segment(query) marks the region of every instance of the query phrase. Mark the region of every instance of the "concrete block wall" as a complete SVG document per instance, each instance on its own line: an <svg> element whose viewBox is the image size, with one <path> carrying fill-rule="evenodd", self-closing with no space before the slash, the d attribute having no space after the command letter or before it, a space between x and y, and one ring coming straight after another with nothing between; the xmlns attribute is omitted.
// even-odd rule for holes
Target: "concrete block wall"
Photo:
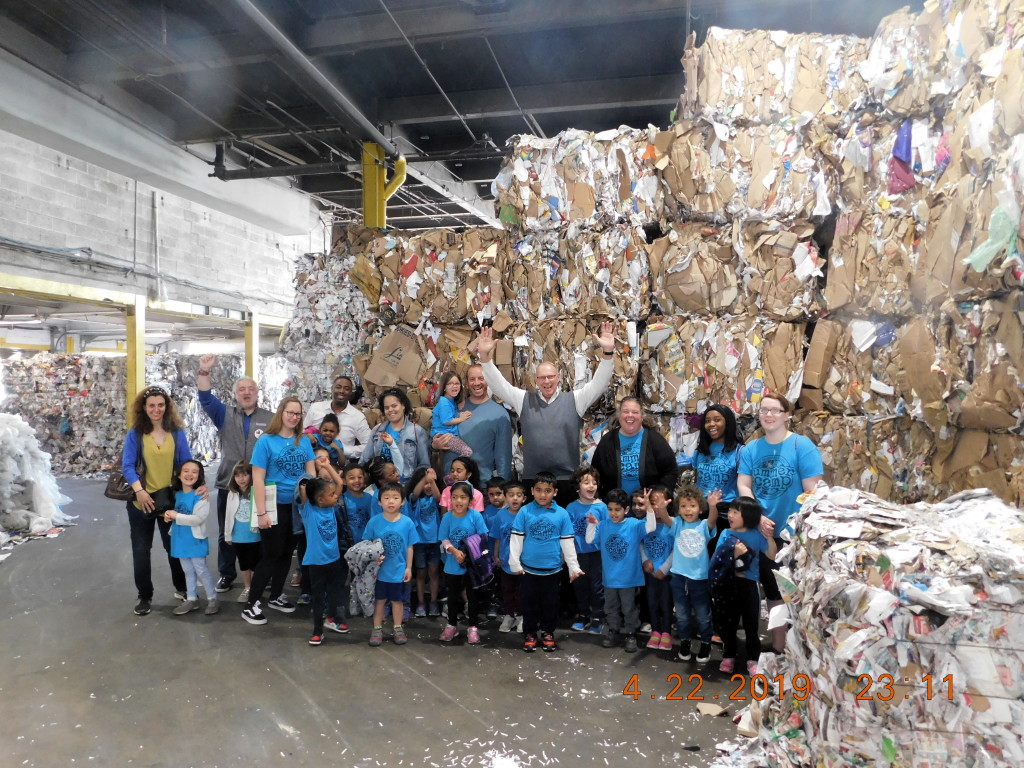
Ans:
<svg viewBox="0 0 1024 768"><path fill-rule="evenodd" d="M212 306L256 311L286 317L292 314L294 261L298 254L329 249L328 229L321 227L303 236L281 236L274 232L60 152L14 134L0 130L0 237L49 248L90 248L94 253L90 264L82 254L74 257L31 254L0 242L0 271L142 292L151 296ZM240 181L229 184L252 184L261 182ZM158 286L157 273L164 278ZM154 231L158 247L154 249Z"/></svg>

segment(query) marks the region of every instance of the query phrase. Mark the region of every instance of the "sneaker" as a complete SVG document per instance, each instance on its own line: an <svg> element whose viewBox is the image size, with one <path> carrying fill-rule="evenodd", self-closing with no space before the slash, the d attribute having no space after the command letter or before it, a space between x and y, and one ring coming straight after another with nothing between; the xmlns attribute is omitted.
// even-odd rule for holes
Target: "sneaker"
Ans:
<svg viewBox="0 0 1024 768"><path fill-rule="evenodd" d="M140 599L135 606L133 610L134 614L140 616L148 615L151 611L151 604L150 600L144 599Z"/></svg>
<svg viewBox="0 0 1024 768"><path fill-rule="evenodd" d="M550 633L544 633L541 640L542 650L545 652L553 652L558 648L554 636Z"/></svg>
<svg viewBox="0 0 1024 768"><path fill-rule="evenodd" d="M531 653L535 651L537 647L537 639L536 635L531 635L526 636L524 640L523 648L524 652Z"/></svg>
<svg viewBox="0 0 1024 768"><path fill-rule="evenodd" d="M427 615L426 606L421 603L417 607L415 614L416 617L419 618L425 617Z"/></svg>
<svg viewBox="0 0 1024 768"><path fill-rule="evenodd" d="M185 592L181 591L174 591L174 598L177 600L182 601L186 600L186 596Z"/></svg>
<svg viewBox="0 0 1024 768"><path fill-rule="evenodd" d="M690 642L682 642L675 658L676 661L685 662L690 661L693 657Z"/></svg>
<svg viewBox="0 0 1024 768"><path fill-rule="evenodd" d="M381 627L374 627L371 632L369 639L369 646L377 647L381 645L383 641L383 632Z"/></svg>
<svg viewBox="0 0 1024 768"><path fill-rule="evenodd" d="M753 676L758 673L758 666L757 662L753 661L748 661L746 665L747 671L749 676Z"/></svg>
<svg viewBox="0 0 1024 768"><path fill-rule="evenodd" d="M290 581L290 586L295 587L301 587L302 575L301 570L297 570L293 575Z"/></svg>
<svg viewBox="0 0 1024 768"><path fill-rule="evenodd" d="M208 600L204 615L213 615L218 613L220 609L219 602L216 598Z"/></svg>
<svg viewBox="0 0 1024 768"><path fill-rule="evenodd" d="M644 634L651 632L652 626L650 623L643 623L639 629L639 633Z"/></svg>
<svg viewBox="0 0 1024 768"><path fill-rule="evenodd" d="M480 644L481 641L477 626L470 626L467 631L467 643L471 645L475 645Z"/></svg>
<svg viewBox="0 0 1024 768"><path fill-rule="evenodd" d="M522 633L524 624L524 617L519 615L516 619L516 623L515 630L518 633Z"/></svg>
<svg viewBox="0 0 1024 768"><path fill-rule="evenodd" d="M627 635L625 639L624 649L626 653L635 653L638 649L638 644L635 635Z"/></svg>
<svg viewBox="0 0 1024 768"><path fill-rule="evenodd" d="M250 590L247 588L243 588L237 599L237 603L247 603L249 599Z"/></svg>
<svg viewBox="0 0 1024 768"><path fill-rule="evenodd" d="M403 627L398 625L393 627L393 640L396 645L403 645L407 643L408 639Z"/></svg>
<svg viewBox="0 0 1024 768"><path fill-rule="evenodd" d="M198 599L187 599L173 610L173 615L184 615L193 611L197 610L199 606Z"/></svg>
<svg viewBox="0 0 1024 768"><path fill-rule="evenodd" d="M601 635L603 631L603 626L602 622L598 619L593 619L590 623L588 630L592 634Z"/></svg>
<svg viewBox="0 0 1024 768"><path fill-rule="evenodd" d="M712 645L722 646L723 642L719 635L713 635L711 642Z"/></svg>
<svg viewBox="0 0 1024 768"><path fill-rule="evenodd" d="M723 658L719 666L719 671L724 673L729 674L733 673L735 666L735 658Z"/></svg>
<svg viewBox="0 0 1024 768"><path fill-rule="evenodd" d="M660 649L663 650L671 651L673 646L672 638L670 633L666 632L661 635Z"/></svg>
<svg viewBox="0 0 1024 768"><path fill-rule="evenodd" d="M609 631L602 639L601 643L602 647L607 648L611 648L617 646L617 632L613 631Z"/></svg>
<svg viewBox="0 0 1024 768"><path fill-rule="evenodd" d="M326 618L324 621L324 628L335 632L344 634L350 631L349 626L332 618Z"/></svg>
<svg viewBox="0 0 1024 768"><path fill-rule="evenodd" d="M250 624L261 625L268 623L266 617L260 609L260 602L258 601L242 610L242 618Z"/></svg>
<svg viewBox="0 0 1024 768"><path fill-rule="evenodd" d="M218 581L216 585L216 592L221 593L229 591L232 587L234 580L230 578L226 577L221 577Z"/></svg>
<svg viewBox="0 0 1024 768"><path fill-rule="evenodd" d="M318 646L322 644L323 640L323 635L315 633L309 638L308 644L312 646Z"/></svg>
<svg viewBox="0 0 1024 768"><path fill-rule="evenodd" d="M442 631L439 638L440 641L445 643L453 641L459 634L456 626L449 624L448 623Z"/></svg>
<svg viewBox="0 0 1024 768"><path fill-rule="evenodd" d="M285 598L283 594L268 602L268 606L283 613L292 613L296 610L295 606Z"/></svg>
<svg viewBox="0 0 1024 768"><path fill-rule="evenodd" d="M428 615L432 617L436 617L440 615L440 607L437 601L431 601L429 604Z"/></svg>
<svg viewBox="0 0 1024 768"><path fill-rule="evenodd" d="M487 619L493 619L498 617L499 613L498 607L492 604L487 611Z"/></svg>
<svg viewBox="0 0 1024 768"><path fill-rule="evenodd" d="M499 632L506 633L511 632L515 626L516 622L516 618L511 615L505 615L499 627Z"/></svg>
<svg viewBox="0 0 1024 768"><path fill-rule="evenodd" d="M310 605L312 601L312 595L304 593L299 596L296 601L296 605L303 606Z"/></svg>
<svg viewBox="0 0 1024 768"><path fill-rule="evenodd" d="M577 616L575 621L571 626L571 630L574 631L580 632L584 631L587 625L587 622L583 616Z"/></svg>
<svg viewBox="0 0 1024 768"><path fill-rule="evenodd" d="M646 644L646 648L652 650L661 650L661 633L657 632L652 632L648 641Z"/></svg>
<svg viewBox="0 0 1024 768"><path fill-rule="evenodd" d="M711 644L701 642L696 659L698 663L705 663L709 661L711 656Z"/></svg>

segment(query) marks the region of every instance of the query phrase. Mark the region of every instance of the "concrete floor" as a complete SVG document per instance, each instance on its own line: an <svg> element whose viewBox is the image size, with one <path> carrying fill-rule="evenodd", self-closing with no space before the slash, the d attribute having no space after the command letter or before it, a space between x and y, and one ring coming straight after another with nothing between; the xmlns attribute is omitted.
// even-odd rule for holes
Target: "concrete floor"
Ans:
<svg viewBox="0 0 1024 768"><path fill-rule="evenodd" d="M290 616L270 612L268 625L253 628L240 619L235 588L220 615L176 617L169 574L158 537L154 547L155 610L146 617L135 617L128 526L122 506L102 497L102 481L64 479L60 488L75 501L64 510L80 518L57 539L26 542L0 565L0 647L7 649L0 679L0 741L6 766L251 766L255 765L456 766L515 768L519 766L642 765L706 766L714 759L716 742L739 739L729 719L698 715L695 701L666 701L677 680L666 677L681 673L683 698L696 686L688 675L704 673L701 696L724 703L733 687L717 670L718 651L704 668L671 662L668 652L627 654L600 648L598 637L559 631L559 652L523 654L516 634L498 634L495 620L483 627L483 645L443 647L437 640L440 619L411 620L408 646L368 647L369 619L354 620L350 635L329 634L320 648L306 645L311 628L308 607ZM637 701L621 692L635 673L643 695Z"/></svg>

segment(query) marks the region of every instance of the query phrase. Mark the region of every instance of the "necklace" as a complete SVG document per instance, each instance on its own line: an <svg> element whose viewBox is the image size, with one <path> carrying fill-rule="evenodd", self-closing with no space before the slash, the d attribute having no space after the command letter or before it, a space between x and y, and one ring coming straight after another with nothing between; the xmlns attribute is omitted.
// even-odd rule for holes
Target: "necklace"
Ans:
<svg viewBox="0 0 1024 768"><path fill-rule="evenodd" d="M781 442L774 444L767 443L767 437L766 440L766 444L773 445L773 452L771 456L762 462L762 465L769 470L773 469L777 462L780 449L788 437L787 435Z"/></svg>

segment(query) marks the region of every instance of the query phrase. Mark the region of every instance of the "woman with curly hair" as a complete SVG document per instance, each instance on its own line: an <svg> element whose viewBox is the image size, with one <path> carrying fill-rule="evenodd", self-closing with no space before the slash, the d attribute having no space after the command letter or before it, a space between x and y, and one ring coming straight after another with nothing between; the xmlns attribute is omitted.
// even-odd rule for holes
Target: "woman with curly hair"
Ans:
<svg viewBox="0 0 1024 768"><path fill-rule="evenodd" d="M430 466L429 440L426 431L412 420L413 410L407 394L397 387L386 389L380 394L378 404L385 419L371 431L371 438L360 460L365 464L375 457L383 457L394 464L399 473L401 482L407 482L417 469Z"/></svg>

